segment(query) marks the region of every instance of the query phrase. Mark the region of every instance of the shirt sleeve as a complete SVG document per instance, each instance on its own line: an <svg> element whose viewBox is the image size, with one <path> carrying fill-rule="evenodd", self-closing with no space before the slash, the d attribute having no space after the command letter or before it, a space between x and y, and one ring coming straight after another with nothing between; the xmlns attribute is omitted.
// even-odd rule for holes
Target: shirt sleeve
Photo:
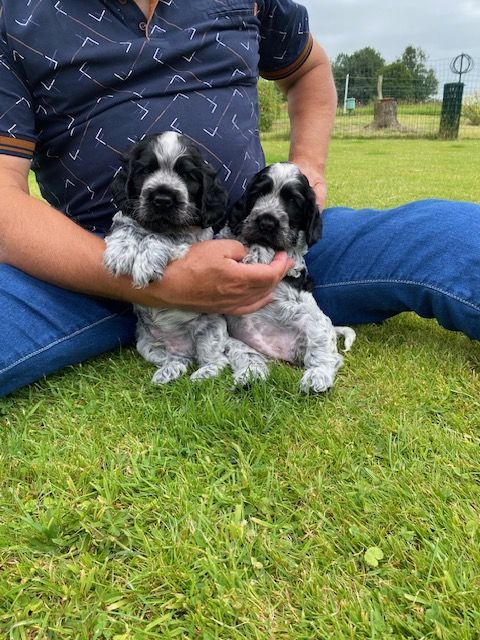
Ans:
<svg viewBox="0 0 480 640"><path fill-rule="evenodd" d="M35 148L35 129L33 107L33 103L21 63L21 55L10 47L2 14L0 10L0 154L6 154L31 159Z"/></svg>
<svg viewBox="0 0 480 640"><path fill-rule="evenodd" d="M299 69L309 56L313 45L313 40L309 30L308 14L306 8L291 0L264 0L258 3L260 23L260 59L259 63L260 75L269 80L279 80L287 77Z"/></svg>

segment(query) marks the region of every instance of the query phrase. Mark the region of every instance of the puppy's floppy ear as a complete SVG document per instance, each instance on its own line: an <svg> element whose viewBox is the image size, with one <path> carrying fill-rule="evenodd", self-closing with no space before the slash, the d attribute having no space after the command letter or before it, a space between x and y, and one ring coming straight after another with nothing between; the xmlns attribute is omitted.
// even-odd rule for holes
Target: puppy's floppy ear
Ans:
<svg viewBox="0 0 480 640"><path fill-rule="evenodd" d="M127 192L128 174L128 162L124 159L123 163L111 184L110 189L113 196L113 201L117 209L126 215L129 215L129 200Z"/></svg>
<svg viewBox="0 0 480 640"><path fill-rule="evenodd" d="M201 206L202 224L204 228L212 227L215 233L223 227L226 217L228 195L225 189L218 179L215 171L210 165L204 164L202 169L203 173L202 198Z"/></svg>
<svg viewBox="0 0 480 640"><path fill-rule="evenodd" d="M239 236L242 229L242 224L254 206L259 197L266 192L270 191L272 187L272 181L268 174L268 167L265 167L252 177L242 197L236 203L231 210L228 219L228 224L232 232L235 236Z"/></svg>
<svg viewBox="0 0 480 640"><path fill-rule="evenodd" d="M234 205L231 209L228 216L228 225L231 231L234 236L239 236L241 232L242 228L242 224L247 216L246 204L247 196L246 192Z"/></svg>
<svg viewBox="0 0 480 640"><path fill-rule="evenodd" d="M116 206L124 215L131 215L134 211L134 206L133 199L137 194L134 193L133 177L133 172L135 164L144 150L148 143L148 139L134 143L124 155L122 159L122 163L119 171L113 180L110 188L113 195L113 201Z"/></svg>
<svg viewBox="0 0 480 640"><path fill-rule="evenodd" d="M304 186L305 188L306 206L305 204L304 221L305 221L304 228L307 245L309 247L316 243L321 238L322 232L322 223L321 214L316 202L316 194L308 182L307 178L303 176L305 182Z"/></svg>

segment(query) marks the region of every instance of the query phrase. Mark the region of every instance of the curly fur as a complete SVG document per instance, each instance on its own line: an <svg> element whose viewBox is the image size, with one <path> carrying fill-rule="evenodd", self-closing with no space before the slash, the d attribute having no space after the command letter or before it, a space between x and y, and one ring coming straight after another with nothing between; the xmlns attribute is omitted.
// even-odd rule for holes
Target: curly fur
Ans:
<svg viewBox="0 0 480 640"><path fill-rule="evenodd" d="M212 226L220 225L225 216L227 197L225 190L217 180L215 172L203 159L198 149L190 140L173 132L167 132L146 138L136 143L128 150L112 184L114 202L120 211L114 216L112 226L106 238L105 267L115 275L130 275L135 287L144 287L153 281L161 279L168 264L186 255L191 245L213 237ZM213 314L203 314L175 309L156 308L134 305L137 316L137 349L144 358L158 367L151 381L157 384L164 384L182 375L193 361L201 366L191 376L191 380L216 376L227 364L225 347L228 337L225 317Z"/></svg>
<svg viewBox="0 0 480 640"><path fill-rule="evenodd" d="M318 307L312 295L304 258L309 246L319 239L321 232L321 217L315 202L315 195L306 178L293 163L277 163L266 168L254 177L242 199L232 212L222 236L236 238L249 247L249 253L245 259L247 263L270 263L276 250L285 250L295 263L284 280L274 289L272 302L254 313L239 317L227 316L228 332L235 340L228 343L227 352L238 384L245 384L255 379L264 379L268 373L268 360L280 359L305 368L300 386L303 391L323 392L333 385L336 373L344 360L337 350L337 337L341 335L345 340L345 350L349 349L355 338L355 333L350 327L334 327L331 321Z"/></svg>

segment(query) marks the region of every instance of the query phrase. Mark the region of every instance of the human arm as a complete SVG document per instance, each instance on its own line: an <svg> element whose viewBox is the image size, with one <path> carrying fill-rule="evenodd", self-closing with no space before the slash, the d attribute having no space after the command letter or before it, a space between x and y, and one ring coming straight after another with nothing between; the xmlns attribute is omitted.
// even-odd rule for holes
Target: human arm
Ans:
<svg viewBox="0 0 480 640"><path fill-rule="evenodd" d="M289 115L291 123L291 138L289 160L296 163L306 175L317 196L317 202L322 209L325 205L327 191L325 173L328 149L336 112L337 98L330 62L324 50L314 41L310 54L306 60L294 73L276 82L287 98Z"/></svg>
<svg viewBox="0 0 480 640"><path fill-rule="evenodd" d="M8 155L0 155L0 260L16 267L38 278L68 289L96 296L113 298L148 306L169 306L207 312L217 312L233 314L247 313L263 306L270 298L270 292L288 270L290 263L285 254L280 254L271 265L246 265L239 263L247 253L240 243L229 240L208 241L193 246L184 259L171 263L162 280L142 289L134 288L128 276L113 277L103 267L104 239L80 227L66 216L43 202L29 195L28 184L29 160Z"/></svg>

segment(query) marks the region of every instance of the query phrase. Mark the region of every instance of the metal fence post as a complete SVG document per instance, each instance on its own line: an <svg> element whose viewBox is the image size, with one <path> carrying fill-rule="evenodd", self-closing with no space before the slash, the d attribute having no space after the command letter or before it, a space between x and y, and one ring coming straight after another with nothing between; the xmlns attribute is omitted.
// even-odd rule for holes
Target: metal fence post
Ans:
<svg viewBox="0 0 480 640"><path fill-rule="evenodd" d="M464 84L460 82L456 83L449 83L444 85L441 115L439 132L439 136L445 139L454 139L458 138L460 122Z"/></svg>

